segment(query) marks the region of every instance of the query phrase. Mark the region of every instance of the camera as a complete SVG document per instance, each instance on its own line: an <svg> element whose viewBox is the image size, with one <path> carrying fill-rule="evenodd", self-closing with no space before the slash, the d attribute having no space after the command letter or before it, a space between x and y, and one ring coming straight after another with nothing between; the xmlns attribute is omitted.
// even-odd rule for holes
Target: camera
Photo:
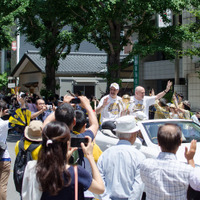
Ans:
<svg viewBox="0 0 200 200"><path fill-rule="evenodd" d="M47 105L47 109L51 110L52 109L52 105Z"/></svg>
<svg viewBox="0 0 200 200"><path fill-rule="evenodd" d="M81 103L79 98L75 98L71 100L70 103L74 104L78 104Z"/></svg>
<svg viewBox="0 0 200 200"><path fill-rule="evenodd" d="M23 92L20 92L19 96L22 98L25 98L26 96L27 95Z"/></svg>
<svg viewBox="0 0 200 200"><path fill-rule="evenodd" d="M86 145L88 144L88 138L73 138L72 136L71 141L71 147L76 147L81 148L81 143L85 143L83 144Z"/></svg>

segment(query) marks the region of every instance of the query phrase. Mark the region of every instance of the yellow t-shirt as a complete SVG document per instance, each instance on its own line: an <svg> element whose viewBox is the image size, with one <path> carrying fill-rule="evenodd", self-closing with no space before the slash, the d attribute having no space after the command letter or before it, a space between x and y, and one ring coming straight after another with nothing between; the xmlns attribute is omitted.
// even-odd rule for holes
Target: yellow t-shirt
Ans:
<svg viewBox="0 0 200 200"><path fill-rule="evenodd" d="M38 158L38 154L42 147L41 143L37 148L33 150L31 154L33 159L33 160L37 160ZM15 146L15 151L16 157L19 152L19 144L20 140L18 141L17 142ZM25 140L24 143L24 148L25 150L28 149L28 148L32 142Z"/></svg>
<svg viewBox="0 0 200 200"><path fill-rule="evenodd" d="M158 103L158 101L156 101L156 103L154 105L156 109L154 117L154 119L165 119L169 118L169 111L166 110L168 109L161 107Z"/></svg>

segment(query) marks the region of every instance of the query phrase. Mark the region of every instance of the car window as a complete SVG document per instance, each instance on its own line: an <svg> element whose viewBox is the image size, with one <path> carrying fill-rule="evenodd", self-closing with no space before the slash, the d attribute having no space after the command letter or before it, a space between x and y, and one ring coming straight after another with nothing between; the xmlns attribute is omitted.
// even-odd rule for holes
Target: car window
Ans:
<svg viewBox="0 0 200 200"><path fill-rule="evenodd" d="M181 127L182 133L182 142L185 143L190 143L192 140L193 139L197 140L199 143L200 139L200 126L197 124L193 122L183 122L185 121L177 122L170 121L166 122L166 121L164 122L155 122L143 123L143 125L150 139L153 143L158 144L157 137L158 128L166 123L174 123Z"/></svg>

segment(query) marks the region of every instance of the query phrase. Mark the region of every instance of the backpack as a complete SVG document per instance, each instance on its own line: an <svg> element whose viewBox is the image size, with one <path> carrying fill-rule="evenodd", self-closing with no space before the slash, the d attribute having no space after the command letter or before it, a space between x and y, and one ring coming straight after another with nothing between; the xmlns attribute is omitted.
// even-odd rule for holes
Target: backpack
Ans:
<svg viewBox="0 0 200 200"><path fill-rule="evenodd" d="M13 177L15 185L16 191L20 193L21 193L23 177L26 165L27 165L28 161L33 160L31 154L33 150L37 148L40 144L41 143L31 143L29 147L25 150L24 147L24 140L20 140L19 145L19 151L16 157L14 165L14 170Z"/></svg>

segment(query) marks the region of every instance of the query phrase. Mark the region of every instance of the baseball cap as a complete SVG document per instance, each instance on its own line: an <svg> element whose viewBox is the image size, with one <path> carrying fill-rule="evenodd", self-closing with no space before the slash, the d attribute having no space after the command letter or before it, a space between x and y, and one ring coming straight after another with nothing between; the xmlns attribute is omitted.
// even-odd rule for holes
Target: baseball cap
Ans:
<svg viewBox="0 0 200 200"><path fill-rule="evenodd" d="M110 88L113 87L117 90L119 90L119 85L116 83L112 83L110 86Z"/></svg>

